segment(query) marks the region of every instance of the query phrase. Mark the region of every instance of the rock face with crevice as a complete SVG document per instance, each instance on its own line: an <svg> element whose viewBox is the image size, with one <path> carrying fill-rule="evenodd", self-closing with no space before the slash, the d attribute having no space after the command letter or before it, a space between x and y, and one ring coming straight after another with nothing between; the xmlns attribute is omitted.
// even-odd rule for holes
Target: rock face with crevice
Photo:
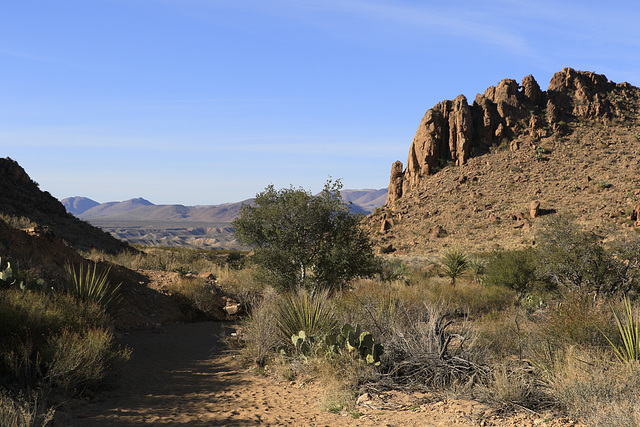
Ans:
<svg viewBox="0 0 640 427"><path fill-rule="evenodd" d="M387 206L395 202L405 194L416 188L423 177L431 175L447 164L464 165L469 158L488 152L491 146L506 144L513 150L517 150L522 139L527 137L534 141L551 135L565 133L567 122L583 120L597 122L605 124L612 121L623 122L638 119L640 89L627 83L614 84L603 75L565 68L553 76L546 92L542 90L532 75L526 76L520 84L511 79L504 79L496 86L491 86L482 94L478 94L471 106L463 95L439 103L427 111L422 119L411 145L405 169L400 161L393 163L388 193Z"/></svg>

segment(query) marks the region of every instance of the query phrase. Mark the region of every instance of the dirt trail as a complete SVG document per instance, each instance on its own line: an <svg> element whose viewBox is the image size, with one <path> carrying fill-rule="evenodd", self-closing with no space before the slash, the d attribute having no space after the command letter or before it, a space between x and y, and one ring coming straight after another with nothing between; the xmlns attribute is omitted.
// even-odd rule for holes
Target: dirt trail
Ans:
<svg viewBox="0 0 640 427"><path fill-rule="evenodd" d="M233 355L223 354L222 336L232 331L220 321L191 324L177 324L129 334L121 342L133 349L133 357L111 389L101 393L89 403L78 404L58 412L53 426L148 426L152 425L209 426L250 426L254 425L279 426L422 426L535 425L560 425L522 416L503 421L491 415L487 407L476 402L458 401L413 404L407 401L385 406L376 401L360 407L357 420L350 414L334 414L319 409L323 394L319 385L307 384L280 383L234 368Z"/></svg>

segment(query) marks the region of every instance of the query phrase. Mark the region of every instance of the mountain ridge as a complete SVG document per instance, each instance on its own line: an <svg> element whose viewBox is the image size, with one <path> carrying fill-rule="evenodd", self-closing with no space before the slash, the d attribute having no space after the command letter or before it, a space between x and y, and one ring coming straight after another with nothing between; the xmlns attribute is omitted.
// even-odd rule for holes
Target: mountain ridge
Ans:
<svg viewBox="0 0 640 427"><path fill-rule="evenodd" d="M249 199L238 202L233 202L216 205L205 205L187 206L179 204L163 204L157 205L141 197L122 201L115 201L100 203L82 196L64 198L61 202L68 211L80 218L91 221L97 219L115 222L119 220L125 221L138 220L169 221L220 222L231 222L238 214L242 205L252 203L254 199ZM345 202L351 203L355 211L368 214L377 208L383 205L386 199L387 189L381 189L343 190L341 193ZM84 211L80 206L88 206Z"/></svg>

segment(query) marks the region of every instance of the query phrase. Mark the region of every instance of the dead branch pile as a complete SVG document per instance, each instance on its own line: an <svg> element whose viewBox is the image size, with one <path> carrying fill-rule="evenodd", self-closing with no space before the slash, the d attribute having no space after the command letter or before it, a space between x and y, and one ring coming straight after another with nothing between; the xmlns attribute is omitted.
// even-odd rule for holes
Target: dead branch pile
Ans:
<svg viewBox="0 0 640 427"><path fill-rule="evenodd" d="M383 360L383 371L376 386L386 388L412 390L447 387L453 385L469 386L474 384L490 371L481 363L482 351L475 347L469 330L463 322L457 322L453 319L447 320L449 316L440 314L439 310L435 307L425 305L423 310L403 310L386 332Z"/></svg>

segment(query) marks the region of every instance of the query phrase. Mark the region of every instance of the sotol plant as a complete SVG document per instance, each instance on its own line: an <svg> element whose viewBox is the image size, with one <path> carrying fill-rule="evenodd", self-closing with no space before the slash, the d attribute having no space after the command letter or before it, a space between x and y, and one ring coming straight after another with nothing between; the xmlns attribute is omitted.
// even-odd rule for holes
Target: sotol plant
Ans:
<svg viewBox="0 0 640 427"><path fill-rule="evenodd" d="M94 301L107 309L113 306L119 301L121 296L120 291L121 284L113 285L108 279L110 269L105 270L98 272L97 265L93 264L86 268L80 264L77 269L68 263L65 267L67 276L66 284L67 290L79 298L84 301Z"/></svg>
<svg viewBox="0 0 640 427"><path fill-rule="evenodd" d="M624 316L620 315L614 310L613 312L622 341L622 345L616 345L603 332L603 334L612 347L616 356L621 363L628 363L633 360L640 360L640 326L638 320L634 315L630 300L627 298L624 299Z"/></svg>

